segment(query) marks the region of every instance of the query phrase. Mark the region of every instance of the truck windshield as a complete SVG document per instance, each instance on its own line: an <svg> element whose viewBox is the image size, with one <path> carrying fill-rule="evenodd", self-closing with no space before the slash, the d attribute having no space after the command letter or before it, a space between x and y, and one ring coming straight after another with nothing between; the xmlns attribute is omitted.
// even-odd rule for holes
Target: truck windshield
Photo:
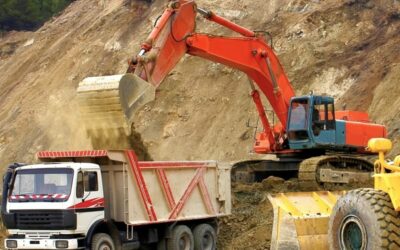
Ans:
<svg viewBox="0 0 400 250"><path fill-rule="evenodd" d="M68 200L71 190L73 175L73 170L69 168L45 168L41 169L24 169L16 171L11 194L10 201L15 202L42 201L51 201L60 202Z"/></svg>

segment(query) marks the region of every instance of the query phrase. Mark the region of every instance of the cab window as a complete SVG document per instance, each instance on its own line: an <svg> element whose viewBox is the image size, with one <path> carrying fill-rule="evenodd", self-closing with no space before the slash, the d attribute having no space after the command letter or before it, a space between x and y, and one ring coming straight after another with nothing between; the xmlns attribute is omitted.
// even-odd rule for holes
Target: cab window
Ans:
<svg viewBox="0 0 400 250"><path fill-rule="evenodd" d="M83 198L84 193L84 189L83 174L81 170L79 173L78 171L77 178L76 195L77 198Z"/></svg>
<svg viewBox="0 0 400 250"><path fill-rule="evenodd" d="M291 107L291 112L290 119L289 130L307 130L307 126L308 108L308 100L298 100L300 101L296 101L292 102Z"/></svg>
<svg viewBox="0 0 400 250"><path fill-rule="evenodd" d="M292 101L290 111L288 135L289 140L305 140L309 138L308 133L308 123L309 107L309 103L308 99L302 99L298 100Z"/></svg>
<svg viewBox="0 0 400 250"><path fill-rule="evenodd" d="M97 172L93 171L86 171L88 172L84 172L84 181L85 191L90 192L94 191L98 191L98 181Z"/></svg>
<svg viewBox="0 0 400 250"><path fill-rule="evenodd" d="M325 103L321 104L314 104L313 112L312 117L312 128L314 135L318 136L322 130L334 130L335 128L334 107L333 103Z"/></svg>

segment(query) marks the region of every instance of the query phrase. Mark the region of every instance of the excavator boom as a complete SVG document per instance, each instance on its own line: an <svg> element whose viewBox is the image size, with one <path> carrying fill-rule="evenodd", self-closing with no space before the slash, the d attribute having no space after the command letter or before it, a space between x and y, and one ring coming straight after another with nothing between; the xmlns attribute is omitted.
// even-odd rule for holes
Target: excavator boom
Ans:
<svg viewBox="0 0 400 250"><path fill-rule="evenodd" d="M178 2L170 2L168 6L158 21L150 35L142 45L139 53L135 58L131 60L126 74L122 75L117 75L85 78L79 85L77 90L80 107L88 132L92 134L100 134L105 130L123 128L128 136L131 132L131 125L136 111L155 98L155 91L166 76L175 66L187 51L186 42L177 40L177 36L181 38L193 32L195 25L195 4L191 1L182 1ZM175 33L169 32L173 29Z"/></svg>
<svg viewBox="0 0 400 250"><path fill-rule="evenodd" d="M119 128L124 127L128 134L136 111L146 104L154 99L156 89L185 54L197 56L235 68L247 74L249 78L252 91L251 95L256 105L263 127L263 133L267 143L263 146L263 150L271 151L278 147L276 134L283 134L287 123L288 111L291 97L295 96L294 92L284 71L272 49L268 46L263 34L259 34L231 22L211 12L198 8L194 1L188 0L170 1L170 2L147 39L141 46L139 54L132 59L128 68L127 74L116 76L90 77L83 80L79 85L78 92L81 107L90 129L93 130L105 128ZM195 32L195 23L197 12L205 18L219 24L241 35L237 37L228 37L208 35ZM257 84L272 106L280 122L279 131L274 131L270 124L265 113L258 90L254 86L253 82Z"/></svg>

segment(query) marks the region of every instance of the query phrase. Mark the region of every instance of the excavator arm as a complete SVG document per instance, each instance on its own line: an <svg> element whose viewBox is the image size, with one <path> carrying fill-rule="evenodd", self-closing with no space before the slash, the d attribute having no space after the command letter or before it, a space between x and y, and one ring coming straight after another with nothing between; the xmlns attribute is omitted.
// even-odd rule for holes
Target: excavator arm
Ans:
<svg viewBox="0 0 400 250"><path fill-rule="evenodd" d="M120 105L127 121L127 127L129 127L135 112L139 107L155 98L155 90L185 54L196 56L237 69L245 73L249 78L250 85L252 90L251 94L263 126L263 132L258 135L256 144L254 148L257 153L266 153L281 149L285 134L290 100L294 96L294 92L288 79L277 57L265 39L264 33L253 32L211 12L198 8L193 0L170 1L170 2L147 39L141 46L140 52L130 62L128 69L128 74L120 76L110 76L105 78L115 77L112 84L103 77L98 81L86 79L79 84L78 93L83 96L83 100L86 113L91 112L96 115L107 112L107 109L99 109L97 103L88 101L92 95L100 101L99 96L103 96L113 88L118 87L119 93ZM229 29L241 35L237 37L228 37L197 33L195 31L197 12L205 18ZM259 90L267 98L280 122L273 127L269 122L262 103ZM110 119L117 127L121 119ZM115 114L117 108L111 109ZM254 82L259 88L254 87Z"/></svg>

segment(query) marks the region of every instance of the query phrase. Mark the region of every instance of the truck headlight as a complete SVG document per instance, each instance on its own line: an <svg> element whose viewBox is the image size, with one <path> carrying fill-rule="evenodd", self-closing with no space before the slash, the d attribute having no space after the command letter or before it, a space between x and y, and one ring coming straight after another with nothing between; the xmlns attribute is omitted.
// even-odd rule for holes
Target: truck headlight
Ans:
<svg viewBox="0 0 400 250"><path fill-rule="evenodd" d="M17 241L15 240L6 240L6 247L9 248L17 248Z"/></svg>
<svg viewBox="0 0 400 250"><path fill-rule="evenodd" d="M56 246L56 248L68 248L68 241L64 240L57 240L55 244Z"/></svg>

